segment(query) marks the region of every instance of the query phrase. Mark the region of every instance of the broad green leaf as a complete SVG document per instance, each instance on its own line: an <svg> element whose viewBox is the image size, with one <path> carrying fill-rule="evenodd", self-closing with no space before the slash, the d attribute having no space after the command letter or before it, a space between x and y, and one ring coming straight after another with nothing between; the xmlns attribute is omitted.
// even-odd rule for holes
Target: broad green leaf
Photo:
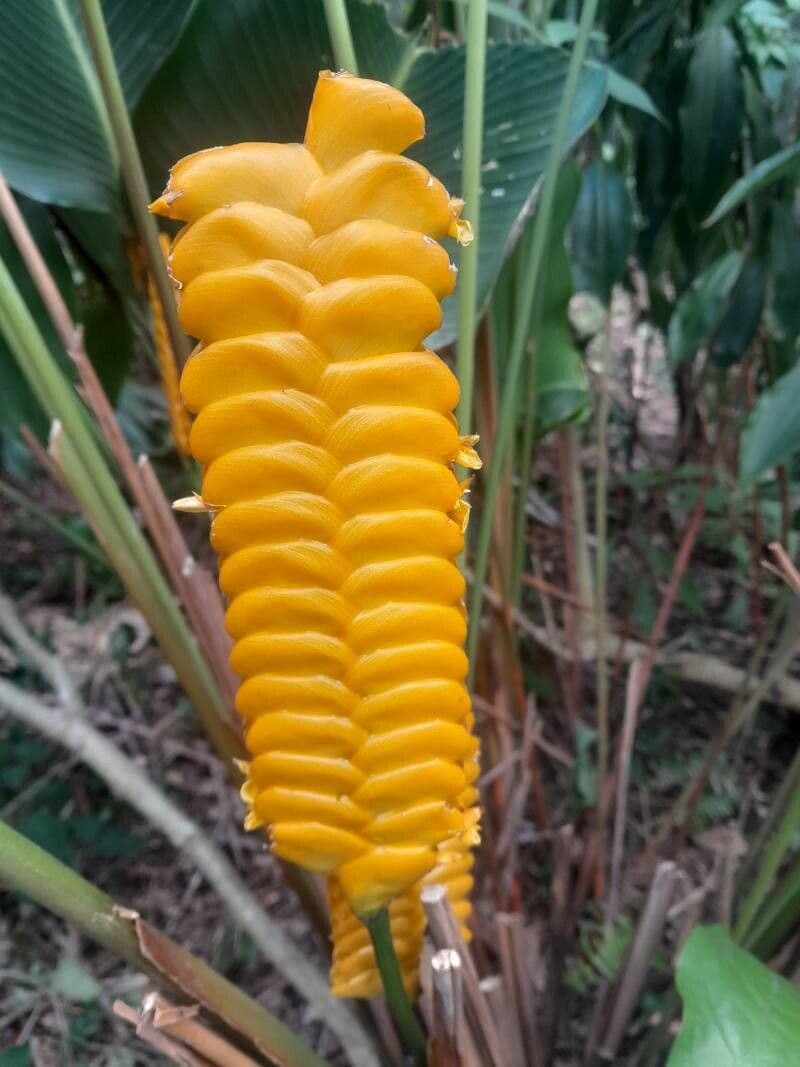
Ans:
<svg viewBox="0 0 800 1067"><path fill-rule="evenodd" d="M788 372L777 380L774 385L761 394L749 415L742 437L740 468L743 477L752 479L757 477L769 468L788 461L800 448L800 362Z"/></svg>
<svg viewBox="0 0 800 1067"><path fill-rule="evenodd" d="M648 91L665 119L664 123L645 120L639 124L638 134L633 142L636 155L636 196L642 219L637 238L637 252L642 263L649 269L660 233L663 243L668 244L668 230L664 224L669 222L675 203L682 191L680 169L676 162L680 157L681 146L679 114L679 104L685 82L689 58L686 49L675 48L671 51L667 60L650 74L647 84Z"/></svg>
<svg viewBox="0 0 800 1067"><path fill-rule="evenodd" d="M663 123L667 122L650 95L642 86L609 67L607 87L609 96L622 104L633 108L647 114Z"/></svg>
<svg viewBox="0 0 800 1067"><path fill-rule="evenodd" d="M743 255L739 252L731 252L717 260L696 278L690 289L682 295L669 322L668 337L668 354L673 366L695 355L699 348L706 342L726 310L728 299L742 269Z"/></svg>
<svg viewBox="0 0 800 1067"><path fill-rule="evenodd" d="M677 986L684 1005L683 1021L666 1067L786 1067L800 1061L800 993L787 981L767 968L749 953L736 946L722 927L698 927L689 937L679 957L677 969Z"/></svg>
<svg viewBox="0 0 800 1067"><path fill-rule="evenodd" d="M719 201L705 222L706 227L718 222L752 195L781 178L800 170L800 140L787 148L763 160L755 166L744 176L736 181Z"/></svg>
<svg viewBox="0 0 800 1067"><path fill-rule="evenodd" d="M800 282L800 228L795 221L793 204L786 202L777 202L772 205L771 212L770 244L771 300L770 310L773 329L780 341L787 346L793 345L800 333L800 302L796 288Z"/></svg>
<svg viewBox="0 0 800 1067"><path fill-rule="evenodd" d="M764 306L766 279L763 267L757 260L751 259L745 262L731 290L721 319L714 328L710 351L711 358L719 366L728 368L742 358L756 334Z"/></svg>
<svg viewBox="0 0 800 1067"><path fill-rule="evenodd" d="M0 168L11 185L29 197L48 203L99 210L111 209L116 203L116 153L100 89L83 36L78 13L72 0L5 0L0 15Z"/></svg>
<svg viewBox="0 0 800 1067"><path fill-rule="evenodd" d="M633 241L633 208L624 178L613 167L598 161L587 168L570 229L570 238L576 290L592 292L608 307L613 285L622 278Z"/></svg>
<svg viewBox="0 0 800 1067"><path fill-rule="evenodd" d="M302 140L308 106L319 70L334 64L321 0L230 0L226 4L200 0L178 45L144 94L137 112L137 132L154 194L163 189L170 166L182 156L206 146L246 140ZM483 307L501 266L533 208L536 190L546 160L569 57L542 45L490 43L487 54L479 303ZM424 163L456 196L460 188L464 68L464 48L425 49L392 28L381 5L349 0L348 10L362 74L397 83L425 111L427 139L409 153ZM588 128L602 109L606 92L606 69L587 67L581 78L569 131L570 145ZM429 343L442 346L455 338L455 300L445 304L445 324Z"/></svg>
<svg viewBox="0 0 800 1067"><path fill-rule="evenodd" d="M0 167L9 183L29 197L57 206L118 213L117 154L101 91L84 34L77 0L5 0L0 13ZM196 0L104 0L104 13L126 100L132 107L180 35Z"/></svg>
<svg viewBox="0 0 800 1067"><path fill-rule="evenodd" d="M743 94L738 52L734 36L726 26L717 26L700 34L690 64L680 115L683 142L682 171L687 201L695 218L703 218L716 201L725 182L727 168L739 140L743 116Z"/></svg>
<svg viewBox="0 0 800 1067"><path fill-rule="evenodd" d="M481 204L481 239L478 286L478 306L483 309L505 258L514 246L526 219L532 212L546 162L569 58L557 50L542 45L493 43L488 47L486 91L484 110L483 185ZM460 189L464 67L464 48L419 53L404 88L425 113L427 137L409 153L422 161L452 192ZM587 66L581 77L568 132L567 145L573 144L598 117L606 99L606 70ZM451 342L456 336L456 299L446 300L444 326L428 340L435 348Z"/></svg>
<svg viewBox="0 0 800 1067"><path fill-rule="evenodd" d="M195 0L103 0L103 11L125 97L130 109L135 106L147 84L176 43L195 5Z"/></svg>
<svg viewBox="0 0 800 1067"><path fill-rule="evenodd" d="M573 341L568 321L568 308L573 289L569 258L564 244L566 231L580 193L581 175L575 163L569 163L562 169L556 188L546 258L548 268L545 274L540 325L536 339L536 410L537 434L541 436L558 426L581 418L586 412L588 401L588 385L580 353Z"/></svg>

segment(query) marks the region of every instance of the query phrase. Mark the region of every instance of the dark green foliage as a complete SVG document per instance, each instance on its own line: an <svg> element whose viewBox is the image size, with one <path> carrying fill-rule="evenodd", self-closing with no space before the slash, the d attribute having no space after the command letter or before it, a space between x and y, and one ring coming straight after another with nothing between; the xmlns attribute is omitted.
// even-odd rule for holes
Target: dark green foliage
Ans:
<svg viewBox="0 0 800 1067"><path fill-rule="evenodd" d="M576 290L592 292L605 304L609 304L613 285L622 279L627 259L633 244L633 208L623 175L607 164L599 162L590 165L585 172L570 231L570 238Z"/></svg>
<svg viewBox="0 0 800 1067"><path fill-rule="evenodd" d="M732 32L725 26L715 26L700 35L689 64L680 115L683 142L682 173L686 198L692 215L698 221L708 213L727 184L728 166L739 139L743 117L743 94L737 47Z"/></svg>
<svg viewBox="0 0 800 1067"><path fill-rule="evenodd" d="M683 1023L668 1062L668 1067L696 1067L699 1063L723 1067L786 1067L797 1059L800 1046L800 993L787 981L768 969L753 956L737 947L723 927L698 927L690 936L679 957L676 982L684 1005Z"/></svg>

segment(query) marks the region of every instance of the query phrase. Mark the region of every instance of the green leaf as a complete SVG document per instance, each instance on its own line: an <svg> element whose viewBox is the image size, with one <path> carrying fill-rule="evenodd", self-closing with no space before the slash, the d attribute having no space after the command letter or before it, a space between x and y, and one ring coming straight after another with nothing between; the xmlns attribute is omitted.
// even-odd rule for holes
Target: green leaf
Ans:
<svg viewBox="0 0 800 1067"><path fill-rule="evenodd" d="M117 158L100 88L80 27L78 14L71 0L6 0L3 6L0 39L0 166L10 184L31 198L50 203L99 210L114 208L117 197Z"/></svg>
<svg viewBox="0 0 800 1067"><path fill-rule="evenodd" d="M230 0L226 4L200 0L177 46L143 96L137 112L137 132L154 194L162 190L170 166L180 157L209 145L248 140L302 140L308 106L319 70L334 63L320 0ZM547 155L569 58L558 50L537 44L493 42L488 48L485 109L484 186L481 208L481 248L478 296L481 308L532 206ZM413 152L456 196L460 187L464 68L464 48L419 49L413 40L390 27L383 6L350 0L348 10L362 74L398 83L425 112L427 137ZM569 132L570 145L589 127L602 109L606 91L605 68L586 68L581 79ZM446 303L444 327L428 342L440 346L455 337L455 300Z"/></svg>
<svg viewBox="0 0 800 1067"><path fill-rule="evenodd" d="M743 255L739 252L731 252L717 260L697 277L688 291L681 297L669 322L668 337L668 349L670 360L674 366L693 356L706 341L726 310L729 297L742 269Z"/></svg>
<svg viewBox="0 0 800 1067"><path fill-rule="evenodd" d="M711 359L720 367L730 367L742 358L754 338L760 322L765 300L766 278L762 265L756 260L750 258L743 266L729 294L722 317L714 329L710 352Z"/></svg>
<svg viewBox="0 0 800 1067"><path fill-rule="evenodd" d="M795 221L793 204L785 202L777 202L772 205L770 239L771 305L770 310L773 329L781 342L788 346L793 345L800 333L800 301L797 297L796 287L800 276L800 228Z"/></svg>
<svg viewBox="0 0 800 1067"><path fill-rule="evenodd" d="M700 34L691 60L680 115L683 142L682 171L688 205L696 218L703 218L718 198L725 181L727 166L738 143L743 119L743 92L736 41L728 27L718 26Z"/></svg>
<svg viewBox="0 0 800 1067"><path fill-rule="evenodd" d="M744 478L754 479L769 468L789 460L800 448L800 362L771 387L761 394L749 415L742 438L740 469Z"/></svg>
<svg viewBox="0 0 800 1067"><path fill-rule="evenodd" d="M569 325L568 308L573 289L569 258L564 243L566 231L580 192L581 174L576 165L570 162L562 169L556 188L546 258L548 268L544 281L540 326L536 339L536 432L540 436L561 425L579 419L585 414L588 402L588 385L580 353L573 341Z"/></svg>
<svg viewBox="0 0 800 1067"><path fill-rule="evenodd" d="M614 168L602 162L597 162L587 168L571 226L570 233L576 290L592 292L608 307L613 285L622 278L633 241L633 210L630 196L623 178Z"/></svg>
<svg viewBox="0 0 800 1067"><path fill-rule="evenodd" d="M744 176L736 181L724 195L703 224L709 227L719 221L752 195L781 178L794 173L800 166L800 140L787 148L763 160L755 166Z"/></svg>
<svg viewBox="0 0 800 1067"><path fill-rule="evenodd" d="M135 0L103 0L103 12L125 98L130 108L135 106L146 86L165 58L173 49L193 10L197 0Z"/></svg>
<svg viewBox="0 0 800 1067"><path fill-rule="evenodd" d="M787 981L764 966L753 956L736 946L722 927L698 927L690 936L680 954L677 969L677 984L684 1006L683 1022L666 1067L785 1067L798 1061L800 1053L800 993Z"/></svg>
<svg viewBox="0 0 800 1067"><path fill-rule="evenodd" d="M648 92L640 85L612 68L608 68L608 95L622 104L633 108L651 116L661 122L666 124L666 120Z"/></svg>
<svg viewBox="0 0 800 1067"><path fill-rule="evenodd" d="M101 987L89 972L74 960L63 956L59 961L57 966L50 976L48 984L51 992L72 1002L85 1003L98 999L101 994Z"/></svg>
<svg viewBox="0 0 800 1067"><path fill-rule="evenodd" d="M119 213L117 154L100 87L88 48L76 0L5 0L0 27L0 165L10 185L32 198L58 206ZM104 0L103 9L125 96L131 107L137 102L147 84L179 37L197 0Z"/></svg>

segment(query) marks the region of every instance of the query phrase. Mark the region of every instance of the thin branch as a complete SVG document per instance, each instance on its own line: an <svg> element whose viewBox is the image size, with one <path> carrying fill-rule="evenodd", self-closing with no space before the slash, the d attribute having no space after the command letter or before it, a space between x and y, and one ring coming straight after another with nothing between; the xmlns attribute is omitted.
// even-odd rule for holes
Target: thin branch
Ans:
<svg viewBox="0 0 800 1067"><path fill-rule="evenodd" d="M0 679L0 706L16 718L76 755L102 778L112 793L127 803L193 862L222 900L235 923L247 932L264 956L310 1004L317 1015L336 1034L354 1064L377 1067L378 1061L370 1046L370 1040L348 1006L330 996L327 980L286 937L280 925L272 921L228 860L204 833L202 829L162 792L139 767L87 721L84 713L78 718L73 708L49 706L6 680ZM4 598L0 602L0 624L6 632L21 627L9 601ZM58 676L49 660L36 665L53 685Z"/></svg>

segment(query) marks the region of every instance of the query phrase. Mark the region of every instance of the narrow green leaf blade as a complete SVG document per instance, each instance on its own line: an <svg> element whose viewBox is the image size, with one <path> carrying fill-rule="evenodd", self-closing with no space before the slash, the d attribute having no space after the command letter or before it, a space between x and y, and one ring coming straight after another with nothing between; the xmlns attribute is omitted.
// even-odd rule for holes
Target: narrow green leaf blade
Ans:
<svg viewBox="0 0 800 1067"><path fill-rule="evenodd" d="M608 307L613 285L622 278L633 241L633 206L623 177L612 166L598 161L587 168L572 222L570 232L576 291L592 292Z"/></svg>
<svg viewBox="0 0 800 1067"><path fill-rule="evenodd" d="M743 118L743 92L737 45L734 36L726 26L716 26L700 35L691 60L680 115L683 144L682 167L688 205L696 218L703 218L717 199L725 181L726 170L739 139Z"/></svg>
<svg viewBox="0 0 800 1067"><path fill-rule="evenodd" d="M798 142L762 161L751 169L747 174L735 182L719 201L714 209L705 221L704 226L714 225L747 199L770 184L800 168L800 140Z"/></svg>
<svg viewBox="0 0 800 1067"><path fill-rule="evenodd" d="M722 927L698 927L689 937L678 961L677 984L684 1006L683 1022L666 1067L787 1067L800 1058L800 993L790 983L768 969L753 956L736 946Z"/></svg>
<svg viewBox="0 0 800 1067"><path fill-rule="evenodd" d="M668 353L673 367L694 355L707 340L723 314L730 294L742 269L743 257L741 252L731 252L719 258L695 279L690 289L681 296L669 322L668 337Z"/></svg>
<svg viewBox="0 0 800 1067"><path fill-rule="evenodd" d="M648 92L636 82L610 67L608 73L608 95L622 104L633 108L647 114L666 125L666 120Z"/></svg>
<svg viewBox="0 0 800 1067"><path fill-rule="evenodd" d="M756 478L769 468L789 460L800 448L800 362L794 368L777 380L775 384L760 395L748 418L742 439L741 456L741 473L744 478Z"/></svg>

